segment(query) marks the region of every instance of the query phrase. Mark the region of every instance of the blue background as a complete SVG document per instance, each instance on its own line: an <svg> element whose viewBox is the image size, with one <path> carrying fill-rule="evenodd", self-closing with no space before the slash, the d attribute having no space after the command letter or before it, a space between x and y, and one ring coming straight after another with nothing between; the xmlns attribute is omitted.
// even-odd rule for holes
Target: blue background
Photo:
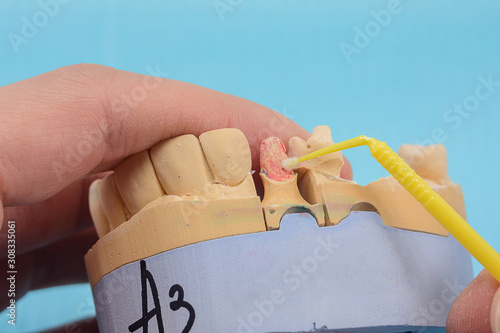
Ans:
<svg viewBox="0 0 500 333"><path fill-rule="evenodd" d="M447 110L474 94L481 76L500 83L500 1L418 1L402 0L388 23L383 26L376 24L374 13L390 6L391 1L242 1L238 0L120 1L65 1L52 11L46 22L40 21L38 31L15 49L9 39L10 32L22 36L23 20L43 19L43 6L37 1L3 0L0 4L0 86L34 76L67 65L85 62L96 63L145 74L147 66L158 66L172 78L200 85L255 101L285 114L310 131L318 124L330 125L335 142L363 134L383 140L395 149L402 143L428 143L435 140L433 131L442 131L449 154L449 172L453 181L461 183L465 195L469 222L495 249L500 250L500 224L496 210L500 185L499 166L500 86L496 88L470 115L452 121L446 118ZM14 330L7 323L5 312L0 315L0 332L29 332L93 315L90 290L87 284L32 292L18 303L18 324ZM345 153L353 164L355 181L365 184L388 174L370 157L365 147ZM355 46L356 29L369 29L370 39L348 58L341 50L342 42ZM218 12L215 5L225 4L227 11ZM481 269L475 262L475 273Z"/></svg>

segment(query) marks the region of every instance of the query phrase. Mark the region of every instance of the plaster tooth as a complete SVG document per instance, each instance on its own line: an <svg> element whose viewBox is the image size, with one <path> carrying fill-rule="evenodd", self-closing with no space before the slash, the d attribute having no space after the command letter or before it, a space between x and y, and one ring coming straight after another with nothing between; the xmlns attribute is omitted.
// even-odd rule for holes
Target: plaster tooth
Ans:
<svg viewBox="0 0 500 333"><path fill-rule="evenodd" d="M103 210L107 218L110 223L111 229L114 229L127 220L127 211L124 203L116 187L114 178L114 174L110 174L103 178L99 186L99 191L98 191Z"/></svg>
<svg viewBox="0 0 500 333"><path fill-rule="evenodd" d="M316 127L313 131L312 136L306 141L298 137L292 137L289 142L290 156L299 157L334 144L329 126L324 125ZM301 163L301 167L309 170L313 170L328 174L338 178L343 164L342 152L336 152L319 157ZM299 168L298 173L301 174L305 172L304 169Z"/></svg>
<svg viewBox="0 0 500 333"><path fill-rule="evenodd" d="M205 192L203 196L203 200L211 200L234 199L238 199L253 198L257 197L257 194L254 182L251 174L249 172L241 183L235 186L230 186L219 184L212 184Z"/></svg>
<svg viewBox="0 0 500 333"><path fill-rule="evenodd" d="M98 237L101 238L110 231L110 224L106 216L102 207L101 202L99 195L99 190L101 179L97 179L90 185L89 192L89 207L92 220L93 220Z"/></svg>
<svg viewBox="0 0 500 333"><path fill-rule="evenodd" d="M216 183L231 186L235 186L241 183L251 171L251 151L247 140L245 136L240 130L233 128L225 128L211 131L201 134L199 138L202 147L208 164L213 175Z"/></svg>
<svg viewBox="0 0 500 333"><path fill-rule="evenodd" d="M123 161L114 169L114 177L116 186L124 202L131 214L135 214L150 202L164 195L165 193L158 179L149 155L149 151L143 151L129 157Z"/></svg>
<svg viewBox="0 0 500 333"><path fill-rule="evenodd" d="M201 194L205 188L212 183L213 177L210 171L199 141L195 136L190 134L173 138L159 143L152 147L150 153L154 168L161 184L165 191L169 195L188 196Z"/></svg>
<svg viewBox="0 0 500 333"><path fill-rule="evenodd" d="M431 185L450 185L452 183L448 175L447 164L447 154L446 149L443 145L439 144L424 146L413 144L406 144L401 146L398 152L400 156L418 175L424 179Z"/></svg>
<svg viewBox="0 0 500 333"><path fill-rule="evenodd" d="M260 150L260 162L262 170L260 174L264 187L264 197L262 201L262 207L273 205L288 204L309 205L301 196L297 187L297 175L291 171L287 171L282 168L282 161L287 158L286 151L283 143L278 137L268 137L262 142Z"/></svg>
<svg viewBox="0 0 500 333"><path fill-rule="evenodd" d="M261 171L260 175L264 189L264 197L261 203L266 223L267 230L275 230L280 228L280 222L283 215L290 209L297 209L306 210L312 213L320 227L325 225L323 207L320 205L311 205L303 197L300 193L297 184L297 174L291 171L284 170L282 166L283 160L287 158L286 150L282 141L276 137L268 137L262 143L260 149L260 159Z"/></svg>

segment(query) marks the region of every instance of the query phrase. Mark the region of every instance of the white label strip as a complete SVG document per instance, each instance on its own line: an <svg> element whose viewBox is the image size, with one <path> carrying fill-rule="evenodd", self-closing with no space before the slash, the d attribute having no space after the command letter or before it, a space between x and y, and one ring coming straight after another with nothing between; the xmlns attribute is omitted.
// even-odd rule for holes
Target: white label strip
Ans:
<svg viewBox="0 0 500 333"><path fill-rule="evenodd" d="M473 279L471 257L453 238L401 230L385 226L377 213L355 212L337 226L319 228L310 214L289 214L284 217L279 230L224 238L191 245L159 254L124 266L105 276L93 289L99 325L101 332L286 332L336 331L341 330L360 332L390 332L415 331L424 327L444 327L447 314L456 296Z"/></svg>

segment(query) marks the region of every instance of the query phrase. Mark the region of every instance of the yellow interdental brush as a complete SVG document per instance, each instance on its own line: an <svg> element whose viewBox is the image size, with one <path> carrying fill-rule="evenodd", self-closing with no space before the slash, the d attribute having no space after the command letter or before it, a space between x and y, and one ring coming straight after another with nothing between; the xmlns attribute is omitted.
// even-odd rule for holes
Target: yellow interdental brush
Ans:
<svg viewBox="0 0 500 333"><path fill-rule="evenodd" d="M286 170L291 170L297 167L300 163L316 157L346 149L366 145L369 147L372 156L406 189L439 223L473 256L500 282L500 256L465 220L417 174L385 143L369 137L364 136L360 136L330 146L316 151L300 157L289 158L283 161L283 168Z"/></svg>

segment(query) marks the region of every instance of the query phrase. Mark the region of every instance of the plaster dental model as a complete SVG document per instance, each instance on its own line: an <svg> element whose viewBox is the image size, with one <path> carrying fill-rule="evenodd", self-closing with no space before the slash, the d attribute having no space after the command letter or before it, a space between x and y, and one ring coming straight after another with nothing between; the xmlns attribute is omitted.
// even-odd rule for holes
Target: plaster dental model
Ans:
<svg viewBox="0 0 500 333"><path fill-rule="evenodd" d="M449 296L448 284L465 285L473 278L470 256L446 230L390 176L364 186L339 178L343 159L341 152L326 155L303 163L293 172L282 169L282 161L287 158L285 146L279 138L271 137L263 140L260 151L261 177L264 187L262 203L257 195L252 176L250 147L243 133L236 129L220 129L204 133L199 137L184 135L161 142L122 161L111 174L91 185L89 197L90 211L100 238L84 258L93 290L99 327L102 332L134 332L144 330L163 332L292 332L318 330L336 332L376 329L385 332L415 331L430 327L444 327L447 313L455 295ZM423 147L405 144L400 150L401 157L464 217L465 210L460 186L452 183L447 175L446 152L443 146ZM300 156L333 144L328 126L317 126L308 140L293 138L289 141L290 156ZM424 319L418 314L445 294L446 300L439 299L440 313Z"/></svg>
<svg viewBox="0 0 500 333"><path fill-rule="evenodd" d="M361 186L353 182L343 180L339 178L340 170L343 163L341 152L336 152L305 162L296 170L299 175L299 189L306 200L312 204L320 203L324 204L326 225L336 225L353 210L372 210L378 212L386 225L407 230L420 231L445 236L449 233L392 177L382 178L365 186ZM465 218L465 207L460 186L451 182L447 175L446 152L442 145L423 147L415 145L403 145L399 152L402 158L440 195ZM301 156L333 144L328 126L317 126L313 132L312 136L306 141L296 137L292 138L289 143L292 156Z"/></svg>

